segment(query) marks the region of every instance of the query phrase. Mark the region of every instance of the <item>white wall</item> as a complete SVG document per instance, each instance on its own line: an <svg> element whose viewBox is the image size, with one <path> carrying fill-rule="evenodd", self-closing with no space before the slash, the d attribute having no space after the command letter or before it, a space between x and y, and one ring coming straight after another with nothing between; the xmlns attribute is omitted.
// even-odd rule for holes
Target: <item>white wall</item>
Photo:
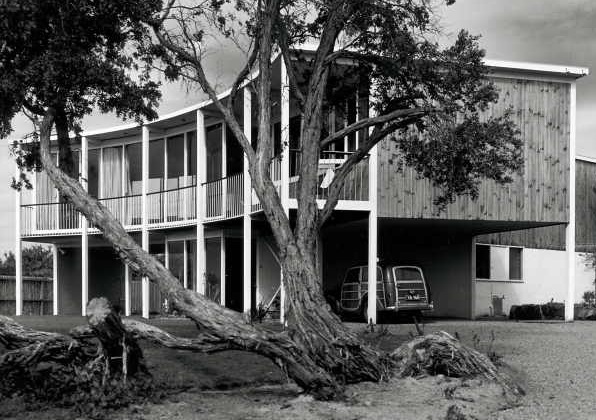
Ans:
<svg viewBox="0 0 596 420"><path fill-rule="evenodd" d="M492 295L504 296L503 307L504 314L508 314L511 305L547 303L552 299L557 302L564 302L566 298L567 282L566 255L564 251L524 248L522 265L523 275L523 281L476 280L475 299L476 316L491 315ZM575 303L581 302L583 293L587 290L594 290L594 270L585 266L583 253L576 253ZM508 253L493 253L491 247L491 258L504 259L494 263L503 266L508 265Z"/></svg>

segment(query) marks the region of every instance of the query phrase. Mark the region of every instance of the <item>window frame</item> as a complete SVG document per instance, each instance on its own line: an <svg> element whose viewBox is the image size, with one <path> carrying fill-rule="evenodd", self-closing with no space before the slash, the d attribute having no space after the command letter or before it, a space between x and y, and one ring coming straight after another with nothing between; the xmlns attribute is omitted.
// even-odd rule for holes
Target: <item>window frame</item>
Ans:
<svg viewBox="0 0 596 420"><path fill-rule="evenodd" d="M475 280L481 282L515 283L525 283L524 268L524 251L525 247L514 245L506 245L483 243L475 243L474 246L487 246L489 249L489 278L478 277L476 268L478 262L476 248L474 250L474 265L475 263L474 276ZM507 248L506 274L505 278L499 277L493 277L493 272L492 268L495 255L493 248ZM511 278L511 265L512 261L511 256L511 249L519 249L519 268L520 278Z"/></svg>

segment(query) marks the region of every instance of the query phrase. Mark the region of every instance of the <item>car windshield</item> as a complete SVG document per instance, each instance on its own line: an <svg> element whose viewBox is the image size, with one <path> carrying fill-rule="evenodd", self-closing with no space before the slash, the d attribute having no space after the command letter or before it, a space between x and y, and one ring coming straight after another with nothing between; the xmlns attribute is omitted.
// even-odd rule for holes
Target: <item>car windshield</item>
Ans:
<svg viewBox="0 0 596 420"><path fill-rule="evenodd" d="M415 267L394 267L393 270L396 281L422 281L422 277L421 273L419 269Z"/></svg>

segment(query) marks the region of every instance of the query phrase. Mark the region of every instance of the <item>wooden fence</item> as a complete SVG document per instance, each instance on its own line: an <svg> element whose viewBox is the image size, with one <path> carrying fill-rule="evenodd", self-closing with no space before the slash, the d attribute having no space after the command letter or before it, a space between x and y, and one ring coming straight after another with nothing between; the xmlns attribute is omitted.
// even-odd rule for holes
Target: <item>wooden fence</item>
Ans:
<svg viewBox="0 0 596 420"><path fill-rule="evenodd" d="M43 277L23 277L22 291L23 301L23 306L22 311L23 315L51 315L53 312L53 294L52 279ZM15 315L16 307L15 276L4 275L0 275L0 314L11 316Z"/></svg>

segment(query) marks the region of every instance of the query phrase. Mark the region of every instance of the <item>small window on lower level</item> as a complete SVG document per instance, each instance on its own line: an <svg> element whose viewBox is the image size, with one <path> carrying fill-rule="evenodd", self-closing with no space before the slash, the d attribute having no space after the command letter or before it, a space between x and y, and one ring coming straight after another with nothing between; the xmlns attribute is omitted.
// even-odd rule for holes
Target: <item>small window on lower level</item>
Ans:
<svg viewBox="0 0 596 420"><path fill-rule="evenodd" d="M509 250L509 280L522 280L522 248L510 247Z"/></svg>
<svg viewBox="0 0 596 420"><path fill-rule="evenodd" d="M523 280L523 248L519 247L481 244L476 244L476 278L481 280L502 281L519 281Z"/></svg>
<svg viewBox="0 0 596 420"><path fill-rule="evenodd" d="M486 245L476 245L476 278L485 279L491 279L490 260L490 246Z"/></svg>

